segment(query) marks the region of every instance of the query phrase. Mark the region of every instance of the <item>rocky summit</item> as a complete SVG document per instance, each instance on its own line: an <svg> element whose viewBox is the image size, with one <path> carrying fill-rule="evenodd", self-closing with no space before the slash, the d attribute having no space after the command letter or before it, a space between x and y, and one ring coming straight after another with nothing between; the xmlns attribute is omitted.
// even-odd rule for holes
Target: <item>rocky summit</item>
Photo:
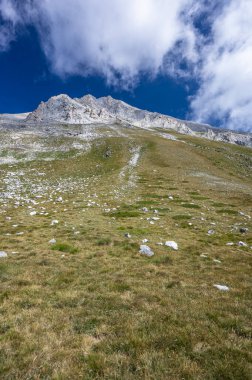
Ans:
<svg viewBox="0 0 252 380"><path fill-rule="evenodd" d="M171 130L183 134L201 137L216 141L226 142L246 146L252 147L252 134L248 133L237 132L215 128L205 124L201 124L177 119L169 116L136 108L120 100L115 99L110 96L97 98L91 95L86 95L80 98L72 98L65 94L61 94L50 98L47 102L41 102L37 109L30 113L15 115L0 115L0 125L8 123L24 123L27 125L56 124L54 123L82 125L103 124L116 124L117 127L124 126L142 128L150 130L156 129L165 130Z"/></svg>

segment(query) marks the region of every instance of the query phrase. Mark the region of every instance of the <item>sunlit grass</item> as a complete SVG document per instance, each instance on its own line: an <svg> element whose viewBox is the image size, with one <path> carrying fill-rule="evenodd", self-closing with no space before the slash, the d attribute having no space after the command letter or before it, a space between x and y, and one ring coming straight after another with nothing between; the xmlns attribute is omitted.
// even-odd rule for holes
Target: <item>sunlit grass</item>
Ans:
<svg viewBox="0 0 252 380"><path fill-rule="evenodd" d="M13 199L1 209L1 249L8 253L8 259L0 259L1 292L0 297L0 377L4 379L142 379L236 379L247 380L251 378L251 279L252 251L251 221L246 215L252 215L251 200L251 171L240 170L244 160L251 158L251 150L182 136L189 144L171 141L133 130L129 132L129 138L111 138L94 141L90 150L76 157L71 154L58 157L52 161L34 161L30 163L21 163L13 167L1 166L0 178L4 179L7 171L17 172L23 170L31 185L24 188L25 195L39 203L31 206L39 213L31 217L27 204L18 208ZM137 166L123 178L120 173L131 157L131 148L136 145L142 146L141 157ZM143 238L155 254L149 258L138 254ZM41 198L36 198L32 192L34 182L43 187L48 182L47 191L40 191ZM174 251L162 244L169 239L178 242L179 250ZM221 292L212 286L217 283L229 286L230 292ZM30 169L46 173L38 178ZM242 226L249 229L244 235L239 231ZM236 245L241 240L248 245L243 247ZM112 153L108 158L105 153L108 149ZM215 231L213 235L207 235L210 229ZM67 178L64 186L56 190ZM234 246L227 246L227 242L233 242ZM64 201L56 201L60 195ZM132 183L128 180L132 174ZM56 219L58 223L50 224Z"/></svg>

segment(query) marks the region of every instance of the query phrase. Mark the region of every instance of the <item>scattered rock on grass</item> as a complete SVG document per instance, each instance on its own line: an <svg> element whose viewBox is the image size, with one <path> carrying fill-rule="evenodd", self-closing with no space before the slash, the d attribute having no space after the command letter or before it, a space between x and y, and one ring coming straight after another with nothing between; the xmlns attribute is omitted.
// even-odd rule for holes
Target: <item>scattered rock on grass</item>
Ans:
<svg viewBox="0 0 252 380"><path fill-rule="evenodd" d="M54 238L50 240L49 243L51 244L55 244L56 243L56 239Z"/></svg>
<svg viewBox="0 0 252 380"><path fill-rule="evenodd" d="M151 249L151 248L146 245L140 245L140 251L139 251L141 255L145 255L146 256L151 257L155 254L154 253Z"/></svg>
<svg viewBox="0 0 252 380"><path fill-rule="evenodd" d="M236 244L238 244L238 246L245 247L247 247L247 243L240 241Z"/></svg>
<svg viewBox="0 0 252 380"><path fill-rule="evenodd" d="M229 291L229 287L225 285L216 284L212 285L219 290L224 291Z"/></svg>
<svg viewBox="0 0 252 380"><path fill-rule="evenodd" d="M248 228L240 228L240 233L244 233L243 234L247 232L248 232Z"/></svg>
<svg viewBox="0 0 252 380"><path fill-rule="evenodd" d="M8 256L6 252L2 251L0 251L0 258L6 258Z"/></svg>
<svg viewBox="0 0 252 380"><path fill-rule="evenodd" d="M178 244L174 241L166 241L165 244L165 246L169 247L175 250L178 250Z"/></svg>

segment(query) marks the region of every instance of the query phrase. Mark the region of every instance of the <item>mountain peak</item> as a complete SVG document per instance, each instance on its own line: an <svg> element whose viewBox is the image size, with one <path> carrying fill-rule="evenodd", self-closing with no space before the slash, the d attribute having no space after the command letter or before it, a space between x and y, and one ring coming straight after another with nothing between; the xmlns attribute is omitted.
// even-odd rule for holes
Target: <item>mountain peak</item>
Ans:
<svg viewBox="0 0 252 380"><path fill-rule="evenodd" d="M83 97L73 99L64 93L50 98L47 102L42 102L36 110L28 115L26 121L32 123L41 123L45 122L50 123L84 124L112 124L116 122L135 127L154 130L154 128L170 130L189 135L199 136L214 140L229 142L241 145L252 146L252 138L251 134L245 134L214 128L209 126L181 120L168 116L139 109L128 104L122 101L109 96L97 98L90 94L84 95Z"/></svg>

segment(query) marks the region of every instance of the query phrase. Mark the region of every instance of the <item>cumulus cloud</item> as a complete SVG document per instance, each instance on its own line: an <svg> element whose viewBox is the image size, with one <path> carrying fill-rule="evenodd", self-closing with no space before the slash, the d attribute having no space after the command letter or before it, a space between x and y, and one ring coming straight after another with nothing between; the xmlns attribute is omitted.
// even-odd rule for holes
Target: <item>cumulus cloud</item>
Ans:
<svg viewBox="0 0 252 380"><path fill-rule="evenodd" d="M163 0L102 0L74 0L70 1L54 0L54 3L48 0L42 2L42 9L50 39L42 39L45 49L55 71L61 75L77 73L79 74L93 72L101 74L106 77L109 83L118 82L122 85L134 83L140 72L146 72L154 76L162 66L164 56L170 51L178 40L186 40L191 47L194 34L190 33L190 25L186 26L179 16L188 0L169 1Z"/></svg>
<svg viewBox="0 0 252 380"><path fill-rule="evenodd" d="M202 48L200 57L202 61L198 72L200 87L196 95L192 99L191 105L192 109L192 117L204 122L211 122L215 121L222 126L227 128L244 130L252 132L252 21L252 5L251 0L233 0L228 2L215 19L212 25L211 42Z"/></svg>
<svg viewBox="0 0 252 380"><path fill-rule="evenodd" d="M252 69L250 68L252 59L252 7L251 0L214 0L210 2L205 0L50 0L0 0L0 51L6 50L26 25L34 25L40 36L41 44L50 64L51 70L60 76L77 75L87 76L91 74L103 76L109 85L131 88L137 85L143 74L151 79L160 73L183 80L188 80L198 84L198 91L190 96L191 117L199 121L220 124L226 128L252 130Z"/></svg>
<svg viewBox="0 0 252 380"><path fill-rule="evenodd" d="M183 41L183 57L188 60L195 58L194 47L195 36L192 30L192 25L183 20L182 13L192 0L179 0L175 1L159 0L74 0L47 0L33 1L23 0L21 8L15 0L1 0L0 10L5 10L5 19L7 7L18 10L22 15L22 22L32 22L39 31L44 50L51 64L52 70L61 76L74 74L87 75L91 73L99 74L105 77L109 83L129 87L137 83L138 73L146 73L154 77L162 68L164 59L179 42ZM13 19L11 14L8 19Z"/></svg>
<svg viewBox="0 0 252 380"><path fill-rule="evenodd" d="M14 4L8 0L1 0L0 3L0 17L1 15L0 22L0 51L4 51L8 49L10 45L11 41L15 39L16 26L19 22L20 20Z"/></svg>

